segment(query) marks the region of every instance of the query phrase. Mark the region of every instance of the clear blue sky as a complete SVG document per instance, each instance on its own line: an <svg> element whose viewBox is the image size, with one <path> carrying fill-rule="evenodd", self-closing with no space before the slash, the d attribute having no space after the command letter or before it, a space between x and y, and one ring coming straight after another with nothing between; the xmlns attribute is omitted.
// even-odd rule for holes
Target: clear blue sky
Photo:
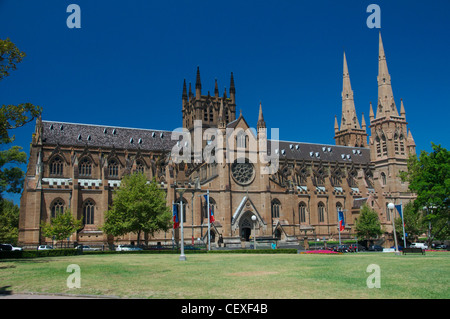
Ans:
<svg viewBox="0 0 450 319"><path fill-rule="evenodd" d="M449 148L450 68L450 0L420 1L356 1L352 0L288 1L256 1L176 0L169 1L133 0L128 1L82 0L45 0L40 1L0 0L0 39L9 37L27 56L16 71L0 83L0 104L16 104L28 101L43 107L43 118L48 120L154 129L172 130L181 126L181 98L183 78L194 85L196 68L200 66L204 94L214 91L214 78L218 79L220 94L229 89L230 72L235 76L237 109L241 109L249 125L256 126L259 104L261 100L267 126L280 128L280 139L304 142L334 144L334 116L341 113L342 67L343 52L345 49L358 114L364 113L369 124L369 102L377 100L378 44L378 29L369 29L366 24L368 4L375 3L381 6L381 30L397 106L403 97L407 120L419 150L431 151L431 141ZM73 2L81 7L81 29L70 29L66 26L67 6ZM28 153L34 127L34 123L15 131L16 141Z"/></svg>

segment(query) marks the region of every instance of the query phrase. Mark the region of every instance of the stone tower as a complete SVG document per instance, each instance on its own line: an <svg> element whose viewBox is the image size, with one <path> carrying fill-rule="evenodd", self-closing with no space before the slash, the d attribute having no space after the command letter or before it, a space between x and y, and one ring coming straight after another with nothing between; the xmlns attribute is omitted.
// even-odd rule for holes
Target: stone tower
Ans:
<svg viewBox="0 0 450 319"><path fill-rule="evenodd" d="M378 85L378 95L376 116L370 103L370 122L371 138L370 136L371 162L374 164L379 176L380 181L385 193L390 197L394 199L399 198L404 194L408 193L408 187L407 183L402 183L399 177L399 172L407 170L407 160L410 154L415 154L415 144L411 132L408 133L403 100L401 102L400 115L395 104L391 82L391 77L388 71L387 62L382 40L380 32L379 39Z"/></svg>
<svg viewBox="0 0 450 319"><path fill-rule="evenodd" d="M339 129L339 126L337 117L335 117L335 137L336 145L359 147L367 147L367 140L366 125L363 114L362 119L362 128L360 125L356 114L353 91L351 85L347 62L345 53L344 51L343 72L342 108L341 125Z"/></svg>
<svg viewBox="0 0 450 319"><path fill-rule="evenodd" d="M219 119L223 120L226 124L235 120L236 114L235 87L233 73L231 73L229 92L229 97L227 94L226 87L222 96L219 96L219 92L217 80L215 82L215 88L213 97L208 90L208 95L202 95L202 86L199 67L197 67L196 81L195 86L195 96L192 92L190 83L189 86L189 92L187 91L186 80L184 80L182 98L182 107L183 127L192 132L194 128L194 121L198 120L202 121L203 130L212 127L218 127L219 123ZM221 112L221 103L223 108Z"/></svg>

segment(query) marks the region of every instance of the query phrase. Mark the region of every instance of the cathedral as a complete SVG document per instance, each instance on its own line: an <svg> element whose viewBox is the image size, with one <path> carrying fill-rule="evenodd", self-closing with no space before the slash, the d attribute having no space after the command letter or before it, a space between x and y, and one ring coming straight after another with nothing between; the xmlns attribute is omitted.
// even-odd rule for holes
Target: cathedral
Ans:
<svg viewBox="0 0 450 319"><path fill-rule="evenodd" d="M335 145L275 140L268 139L262 104L254 118L257 122L256 130L250 127L241 112L236 112L236 89L232 72L228 90L220 94L216 80L214 95L202 93L201 73L198 67L194 89L184 81L181 98L183 131L193 136L199 122L202 136L212 129L223 134L226 139L201 139L200 151L213 144L215 155L222 161L190 160L194 153L182 148L191 141L180 141L173 131L167 131L48 121L38 117L33 135L23 191L20 204L19 242L26 247L51 242L52 238L44 238L40 231L40 222L48 222L52 217L68 208L78 218L83 218L84 227L70 236L69 241L91 245L127 244L137 241L137 235L132 233L116 238L101 232L105 214L114 199L114 190L120 187L122 175L140 171L150 180L154 178L165 191L168 207L177 202L183 206L184 242L188 244L207 239L208 226L207 205L203 195L208 191L210 208L214 215L214 221L210 226L211 244L238 247L255 238L260 242L276 240L287 245L316 240L356 239L355 224L364 203L378 212L384 233L378 241L386 246L392 246L392 217L387 207L388 203L405 204L414 198L407 185L400 180L399 173L407 169L407 158L415 152L415 143L407 125L403 100L400 104L400 114L395 102L381 35L379 39L378 98L375 106L370 103L368 127L363 114L360 122L356 111L345 52L343 59L342 116L334 119ZM139 238L151 245L170 244L181 236L179 230L155 233L152 238ZM268 155L277 162L276 170L267 170L272 161L260 161ZM346 227L339 231L338 212L343 212ZM183 161L176 157L182 153Z"/></svg>

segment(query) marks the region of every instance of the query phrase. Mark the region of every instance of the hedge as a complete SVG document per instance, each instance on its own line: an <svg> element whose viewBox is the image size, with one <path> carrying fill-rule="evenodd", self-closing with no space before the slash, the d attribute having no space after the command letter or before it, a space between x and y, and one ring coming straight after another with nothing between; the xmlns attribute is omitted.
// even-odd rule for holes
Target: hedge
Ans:
<svg viewBox="0 0 450 319"><path fill-rule="evenodd" d="M180 254L180 250L152 250L130 251L86 251L82 252L76 249L53 249L55 250L35 251L37 250L13 251L0 251L0 259L14 259L27 258L48 257L63 256L88 255L113 254ZM298 253L297 249L234 249L232 250L213 250L209 251L205 250L185 250L185 254L212 253L216 254L218 253L231 254L229 253L242 254L296 254Z"/></svg>
<svg viewBox="0 0 450 319"><path fill-rule="evenodd" d="M73 249L55 249L53 250L44 250L40 251L34 250L12 251L0 251L0 259L8 259L15 258L13 259L28 258L46 257L63 256L72 256L80 254L79 250Z"/></svg>

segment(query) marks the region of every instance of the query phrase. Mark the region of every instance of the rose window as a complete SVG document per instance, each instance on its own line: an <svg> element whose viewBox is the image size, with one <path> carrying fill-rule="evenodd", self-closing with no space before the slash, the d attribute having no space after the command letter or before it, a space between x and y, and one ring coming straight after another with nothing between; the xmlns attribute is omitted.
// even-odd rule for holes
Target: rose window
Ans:
<svg viewBox="0 0 450 319"><path fill-rule="evenodd" d="M231 171L233 179L239 184L243 185L247 185L251 183L253 180L255 173L253 164L249 163L247 159L244 163L240 163L237 161L234 162L231 167Z"/></svg>

